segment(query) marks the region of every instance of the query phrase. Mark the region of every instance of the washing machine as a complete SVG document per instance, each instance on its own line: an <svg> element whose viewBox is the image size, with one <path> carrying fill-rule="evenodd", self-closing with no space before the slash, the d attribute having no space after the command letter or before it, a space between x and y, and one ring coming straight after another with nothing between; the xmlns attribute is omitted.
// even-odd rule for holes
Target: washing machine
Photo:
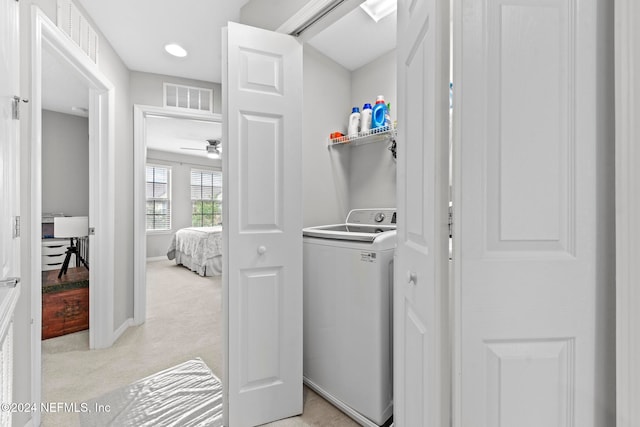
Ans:
<svg viewBox="0 0 640 427"><path fill-rule="evenodd" d="M362 425L377 426L388 424L393 411L392 346L392 306L393 260L396 243L396 209L355 209L348 214L345 223L303 228L304 268L303 282L304 296L304 380L307 385Z"/></svg>

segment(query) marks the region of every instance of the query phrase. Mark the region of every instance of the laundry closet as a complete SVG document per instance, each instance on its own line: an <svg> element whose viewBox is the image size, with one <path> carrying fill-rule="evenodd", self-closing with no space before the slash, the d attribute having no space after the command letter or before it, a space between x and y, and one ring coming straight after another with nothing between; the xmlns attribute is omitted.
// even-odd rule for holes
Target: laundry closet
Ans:
<svg viewBox="0 0 640 427"><path fill-rule="evenodd" d="M309 123L314 133L305 135L303 156L305 210L303 236L303 325L304 329L303 372L305 384L362 425L372 427L387 425L393 421L392 306L393 261L396 243L396 126L395 119L396 91L395 12L374 21L363 8L357 7L338 21L307 41L304 47L304 105L305 127ZM332 82L340 85L338 90L324 87ZM319 169L307 173L307 162ZM324 172L324 179L313 176Z"/></svg>

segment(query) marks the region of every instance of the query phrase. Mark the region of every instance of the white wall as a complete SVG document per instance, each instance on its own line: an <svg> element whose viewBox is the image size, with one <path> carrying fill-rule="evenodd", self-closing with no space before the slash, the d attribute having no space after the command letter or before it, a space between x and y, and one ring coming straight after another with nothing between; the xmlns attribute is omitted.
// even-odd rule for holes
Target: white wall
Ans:
<svg viewBox="0 0 640 427"><path fill-rule="evenodd" d="M311 0L273 0L269 1L259 0L250 0L241 9L240 22L249 25L274 31L288 19L306 5Z"/></svg>
<svg viewBox="0 0 640 427"><path fill-rule="evenodd" d="M171 166L171 216L172 226L171 230L164 232L155 232L147 233L147 258L166 256L173 233L181 228L191 227L191 202L190 183L191 169L214 170L221 170L220 160L214 160L201 156L192 156L153 150L147 150L147 163Z"/></svg>
<svg viewBox="0 0 640 427"><path fill-rule="evenodd" d="M352 107L357 106L361 109L364 103L375 103L376 95L384 94L386 102L391 103L392 120L395 118L394 107L396 101L396 51L389 52L357 70L351 72L308 45L304 45L304 72L303 175L304 227L309 226L343 222L350 209L363 208L395 207L396 164L388 148L390 144L382 142L357 146L343 145L327 147L328 135L335 130L345 132Z"/></svg>
<svg viewBox="0 0 640 427"><path fill-rule="evenodd" d="M213 113L221 113L221 94L222 92L220 83L214 83L163 75L135 71L131 71L130 76L131 76L130 85L131 90L130 94L132 103L137 104L161 107L163 106L163 83L167 82L176 84L213 89Z"/></svg>
<svg viewBox="0 0 640 427"><path fill-rule="evenodd" d="M349 194L348 175L351 152L348 146L327 147L328 138L331 132L336 131L345 132L347 120L350 110L351 77L349 71L309 46L305 44L303 61L304 85L302 160L303 172L303 226L309 226L343 222L349 209Z"/></svg>
<svg viewBox="0 0 640 427"><path fill-rule="evenodd" d="M62 213L73 216L89 216L89 153L88 118L45 110L42 114L42 211L48 213Z"/></svg>
<svg viewBox="0 0 640 427"><path fill-rule="evenodd" d="M99 69L115 87L115 100L114 105L115 121L115 162L118 170L114 185L118 192L115 202L115 218L114 237L116 244L114 254L115 269L114 274L114 331L127 319L133 317L133 186L131 185L133 173L132 118L132 106L129 96L129 71L117 55L105 37L99 32ZM32 220L30 216L31 204L30 182L31 134L31 123L30 110L23 107L22 112L20 133L21 141L21 200L20 209L22 218L21 251L21 275L23 286L16 310L15 325L15 352L16 350L14 402L28 402L32 401L31 348L31 284L32 280L29 261L32 257L30 245L31 235L28 225ZM21 0L20 5L21 71L21 98L31 99L31 7L36 4L47 14L52 21L56 22L56 0ZM14 425L24 425L30 418L29 414L17 412L14 416Z"/></svg>
<svg viewBox="0 0 640 427"><path fill-rule="evenodd" d="M396 207L396 163L388 149L390 144L386 142L376 142L374 143L351 147L351 154L349 166L349 198L350 208L371 208ZM363 103L369 103L373 106L378 95L383 95L386 102L391 104L391 113L392 121L396 119L395 110L397 97L396 74L396 54L394 50L384 54L377 59L365 65L351 73L351 107L357 107L362 111Z"/></svg>

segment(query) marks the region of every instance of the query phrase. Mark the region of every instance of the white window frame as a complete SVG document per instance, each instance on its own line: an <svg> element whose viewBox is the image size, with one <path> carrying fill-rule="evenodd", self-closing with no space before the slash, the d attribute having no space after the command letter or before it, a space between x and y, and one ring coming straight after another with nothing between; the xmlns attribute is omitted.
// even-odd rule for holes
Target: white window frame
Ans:
<svg viewBox="0 0 640 427"><path fill-rule="evenodd" d="M173 224L172 219L173 219L172 210L172 175L173 174L172 167L169 165L157 163L146 163L145 166L145 228L147 234L164 234L172 232L172 228ZM146 181L146 171L148 167L158 168L162 168L167 170L167 200L169 204L168 208L169 210L169 223L168 228L164 229L146 229L146 204L150 199L146 195L146 183L149 181Z"/></svg>
<svg viewBox="0 0 640 427"><path fill-rule="evenodd" d="M222 171L218 169L210 169L195 167L191 167L189 176L190 192L193 185L192 178L194 173L201 173L212 174L219 173L222 180ZM207 199L193 199L190 193L191 209L191 222L192 226L204 226L202 225L197 225L193 223L193 201L202 201ZM222 223L222 202L219 202L220 206L219 214L221 219L221 223L213 225L221 225ZM212 199L214 204L219 201ZM212 214L214 220L215 222L215 214ZM222 185L220 188L222 189Z"/></svg>

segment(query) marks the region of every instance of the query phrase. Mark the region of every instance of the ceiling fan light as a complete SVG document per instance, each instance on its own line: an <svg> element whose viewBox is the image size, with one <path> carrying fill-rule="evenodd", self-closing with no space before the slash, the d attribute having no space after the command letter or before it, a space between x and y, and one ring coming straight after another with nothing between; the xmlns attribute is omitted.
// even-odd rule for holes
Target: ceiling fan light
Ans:
<svg viewBox="0 0 640 427"><path fill-rule="evenodd" d="M221 157L221 141L216 139L209 139L207 140L208 144L206 148L207 153L207 157L214 159L220 159Z"/></svg>
<svg viewBox="0 0 640 427"><path fill-rule="evenodd" d="M181 46L177 44L173 43L164 46L165 51L173 56L182 58L187 56L187 51Z"/></svg>

